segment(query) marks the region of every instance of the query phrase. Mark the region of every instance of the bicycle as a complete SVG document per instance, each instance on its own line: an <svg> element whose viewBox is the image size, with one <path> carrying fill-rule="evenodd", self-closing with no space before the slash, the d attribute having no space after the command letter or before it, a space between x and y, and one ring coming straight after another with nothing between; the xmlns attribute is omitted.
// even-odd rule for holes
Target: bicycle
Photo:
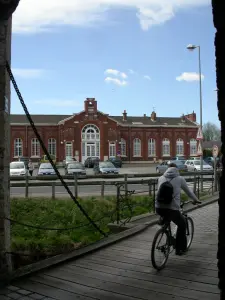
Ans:
<svg viewBox="0 0 225 300"><path fill-rule="evenodd" d="M172 235L171 222L172 221L168 221L163 218L160 218L159 223L161 227L156 233L153 240L152 244L151 255L151 259L153 267L157 270L162 270L165 266L170 254L175 250L176 250L176 230ZM184 205L186 204L193 203L193 201L186 201L181 204L181 212L184 217L185 217L186 223L187 246L187 250L189 249L192 243L194 234L194 223L192 218L187 215L183 210ZM156 250L159 250L164 256L164 258L161 264L156 263L156 257L155 259ZM166 239L165 245L159 246L159 244L162 239L163 235L165 235ZM199 204L202 202L198 201L197 203ZM162 236L161 238L159 237ZM159 238L159 243L158 241Z"/></svg>

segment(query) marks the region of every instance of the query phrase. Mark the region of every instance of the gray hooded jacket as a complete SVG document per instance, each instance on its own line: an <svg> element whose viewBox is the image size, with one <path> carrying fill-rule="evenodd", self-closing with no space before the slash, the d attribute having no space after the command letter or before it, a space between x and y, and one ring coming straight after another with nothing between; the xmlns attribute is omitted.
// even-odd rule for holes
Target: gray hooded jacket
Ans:
<svg viewBox="0 0 225 300"><path fill-rule="evenodd" d="M185 180L182 176L180 176L178 169L174 167L171 167L167 169L167 171L158 180L158 190L160 186L160 185L166 181L170 181L173 187L174 192L173 197L173 199L171 203L166 205L167 204L158 203L156 199L155 207L158 208L163 208L175 210L180 210L181 196L181 189L194 201L198 201L198 199L195 195L189 188Z"/></svg>

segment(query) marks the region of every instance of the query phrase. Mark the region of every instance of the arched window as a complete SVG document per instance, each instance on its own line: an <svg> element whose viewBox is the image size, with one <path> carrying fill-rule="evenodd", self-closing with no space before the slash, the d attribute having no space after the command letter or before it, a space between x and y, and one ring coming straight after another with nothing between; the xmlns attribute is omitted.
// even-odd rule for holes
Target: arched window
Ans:
<svg viewBox="0 0 225 300"><path fill-rule="evenodd" d="M126 156L126 141L122 138L120 142L120 151L121 153L120 152L121 156Z"/></svg>
<svg viewBox="0 0 225 300"><path fill-rule="evenodd" d="M133 141L133 156L136 157L140 157L141 155L141 140L139 138L135 138Z"/></svg>
<svg viewBox="0 0 225 300"><path fill-rule="evenodd" d="M86 124L82 129L81 135L82 143L82 162L84 162L87 157L100 157L100 131L98 127L96 125L92 124Z"/></svg>
<svg viewBox="0 0 225 300"><path fill-rule="evenodd" d="M95 125L91 124L87 124L89 125L84 126L82 130L82 140L90 141L90 140L94 141L98 140L99 142L100 138L100 133L99 128Z"/></svg>
<svg viewBox="0 0 225 300"><path fill-rule="evenodd" d="M52 138L48 139L48 151L50 155L52 155L56 156L56 139Z"/></svg>
<svg viewBox="0 0 225 300"><path fill-rule="evenodd" d="M116 146L115 142L109 142L109 157L115 157L116 155Z"/></svg>
<svg viewBox="0 0 225 300"><path fill-rule="evenodd" d="M148 142L148 155L149 157L156 156L156 143L155 139L149 139Z"/></svg>
<svg viewBox="0 0 225 300"><path fill-rule="evenodd" d="M177 138L176 145L176 152L177 156L181 156L184 155L184 142L183 140L179 138L178 140Z"/></svg>
<svg viewBox="0 0 225 300"><path fill-rule="evenodd" d="M37 138L33 138L31 141L31 157L40 157L40 144Z"/></svg>
<svg viewBox="0 0 225 300"><path fill-rule="evenodd" d="M163 156L170 156L170 140L166 138L164 140L163 138L162 146L163 150L162 148L163 152Z"/></svg>
<svg viewBox="0 0 225 300"><path fill-rule="evenodd" d="M19 157L23 156L23 142L21 138L16 138L14 141L14 157Z"/></svg>
<svg viewBox="0 0 225 300"><path fill-rule="evenodd" d="M190 156L194 156L197 155L197 141L195 139L191 139L190 142Z"/></svg>

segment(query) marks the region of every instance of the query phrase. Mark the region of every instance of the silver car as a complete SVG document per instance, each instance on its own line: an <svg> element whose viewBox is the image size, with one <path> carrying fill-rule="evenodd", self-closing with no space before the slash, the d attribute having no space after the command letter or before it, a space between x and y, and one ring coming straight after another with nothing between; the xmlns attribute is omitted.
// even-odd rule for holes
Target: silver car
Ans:
<svg viewBox="0 0 225 300"><path fill-rule="evenodd" d="M114 166L112 162L106 161L108 162L100 162L97 164L95 164L94 169L94 173L97 174L117 174L119 173L118 169Z"/></svg>
<svg viewBox="0 0 225 300"><path fill-rule="evenodd" d="M168 169L168 165L171 163L177 164L176 165L177 167L180 172L186 172L188 171L187 167L183 162L183 161L176 160L174 161L170 160L172 161L169 161L163 162L156 167L156 172L159 173L163 173Z"/></svg>
<svg viewBox="0 0 225 300"><path fill-rule="evenodd" d="M72 175L76 173L77 175L86 176L86 172L85 168L83 164L76 162L78 163L74 162L76 163L69 163L67 166L66 171L66 175Z"/></svg>
<svg viewBox="0 0 225 300"><path fill-rule="evenodd" d="M187 160L185 163L185 164L187 167L189 172L201 171L200 170L200 160ZM203 171L209 171L207 172L213 171L213 167L209 165L209 164L204 161L203 162Z"/></svg>
<svg viewBox="0 0 225 300"><path fill-rule="evenodd" d="M56 175L55 171L50 163L41 163L41 164L38 171L38 175Z"/></svg>

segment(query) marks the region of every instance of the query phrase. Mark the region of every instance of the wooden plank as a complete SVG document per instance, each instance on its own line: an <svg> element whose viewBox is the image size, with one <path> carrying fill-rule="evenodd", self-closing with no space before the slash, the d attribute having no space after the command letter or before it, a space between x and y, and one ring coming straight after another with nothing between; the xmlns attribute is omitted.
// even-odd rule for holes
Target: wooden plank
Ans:
<svg viewBox="0 0 225 300"><path fill-rule="evenodd" d="M116 285L112 283L106 285L106 282L100 282L99 280L95 280L91 281L84 278L85 285L81 285L74 282L78 279L72 277L71 274L67 274L66 279L51 277L46 275L36 276L32 276L33 285L39 283L48 285L50 291L56 289L54 290L58 291L58 289L72 293L77 292L77 288L79 291L83 286L83 292L87 296L89 293L93 297L97 297L97 299L104 300L138 300L136 299L150 300L154 299L161 300L168 300L168 295L160 295L156 293L152 293L147 290L142 289L138 289L131 287L125 286L124 285L124 289L115 289ZM174 296L172 300L186 300L189 298L182 297L182 298ZM66 298L62 298L59 300L71 300ZM207 300L218 300L217 298L213 299L207 298ZM26 283L23 284L26 286ZM123 287L121 284L120 287Z"/></svg>
<svg viewBox="0 0 225 300"><path fill-rule="evenodd" d="M184 288L190 290L194 290L218 294L219 292L218 288L216 285L200 283L194 281L177 279L175 278L158 276L158 274L147 274L138 272L134 272L125 270L122 271L118 269L108 267L104 267L94 264L89 263L89 264L70 265L59 268L62 270L68 269L74 273L74 275L79 274L89 277L90 276L94 276L95 278L102 279L102 277L106 279L111 278L110 281L113 280L115 283L115 277L118 282L123 282L124 285L127 280L130 285L132 279L138 280L145 281L150 284L155 284L160 286L164 285L168 288L173 287ZM49 275L51 273L46 273ZM54 275L54 271L52 274Z"/></svg>
<svg viewBox="0 0 225 300"><path fill-rule="evenodd" d="M102 289L116 293L120 293L129 296L134 296L138 298L148 298L150 294L153 297L160 294L160 299L168 299L168 295L173 296L190 298L191 299L211 299L219 300L219 294L209 293L201 291L188 289L188 281L187 284L187 288L183 287L183 288L169 286L167 285L155 283L150 282L131 278L124 277L120 278L116 276L110 274L94 271L90 271L84 270L82 275L75 271L68 268L58 268L52 272L45 273L49 275L40 275L41 278L45 279L49 277L54 278L60 279L66 282L70 281L78 284L85 285L91 287L98 287L98 289Z"/></svg>
<svg viewBox="0 0 225 300"><path fill-rule="evenodd" d="M99 258L96 258L98 257L92 259L88 258L83 261L83 263L87 265L90 263L95 264L99 264L97 265L102 266L102 269L109 267L113 267L119 269L121 273L124 269L126 273L131 271L138 272L146 274L150 274L154 275L157 274L157 276L165 276L173 278L177 278L187 280L200 282L209 284L213 284L217 285L218 283L218 278L216 277L211 277L203 275L199 276L199 271L197 274L193 273L186 273L182 271L180 272L176 270L174 270L170 268L166 268L162 271L158 272L151 268L150 269L148 265L141 266L143 265L135 265L125 262L112 261L111 259ZM74 262L75 267L77 263L82 263L80 262Z"/></svg>

